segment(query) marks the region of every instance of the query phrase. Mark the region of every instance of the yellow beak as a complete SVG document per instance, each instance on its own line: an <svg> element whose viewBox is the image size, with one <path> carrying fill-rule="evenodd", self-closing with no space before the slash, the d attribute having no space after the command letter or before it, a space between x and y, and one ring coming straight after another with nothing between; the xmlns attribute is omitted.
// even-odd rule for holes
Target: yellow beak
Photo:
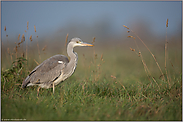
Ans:
<svg viewBox="0 0 183 122"><path fill-rule="evenodd" d="M94 45L87 43L81 43L81 46L94 46Z"/></svg>

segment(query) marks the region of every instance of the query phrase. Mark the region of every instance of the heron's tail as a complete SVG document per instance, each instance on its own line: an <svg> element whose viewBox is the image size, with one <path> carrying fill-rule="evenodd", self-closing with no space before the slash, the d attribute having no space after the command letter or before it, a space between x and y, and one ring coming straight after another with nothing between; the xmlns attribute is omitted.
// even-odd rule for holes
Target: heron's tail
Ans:
<svg viewBox="0 0 183 122"><path fill-rule="evenodd" d="M26 85L22 83L21 89L22 88L26 88L27 85Z"/></svg>

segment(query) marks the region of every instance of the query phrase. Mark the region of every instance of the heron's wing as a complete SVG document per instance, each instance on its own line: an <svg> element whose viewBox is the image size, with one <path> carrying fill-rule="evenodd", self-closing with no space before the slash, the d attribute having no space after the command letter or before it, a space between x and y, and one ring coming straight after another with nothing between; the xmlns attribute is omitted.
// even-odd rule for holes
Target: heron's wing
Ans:
<svg viewBox="0 0 183 122"><path fill-rule="evenodd" d="M40 84L45 83L56 80L61 74L63 68L65 68L65 67L69 61L67 57L63 55L57 55L53 56L49 58L43 62L35 68L33 70L27 77L23 82L22 87L26 87L29 83L36 84Z"/></svg>

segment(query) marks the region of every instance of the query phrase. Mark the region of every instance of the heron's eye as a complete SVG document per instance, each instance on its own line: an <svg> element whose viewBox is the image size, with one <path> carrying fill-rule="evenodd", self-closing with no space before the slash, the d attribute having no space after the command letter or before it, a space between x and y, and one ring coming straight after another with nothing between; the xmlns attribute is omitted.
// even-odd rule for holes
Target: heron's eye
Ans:
<svg viewBox="0 0 183 122"><path fill-rule="evenodd" d="M79 41L76 41L76 43L79 43Z"/></svg>

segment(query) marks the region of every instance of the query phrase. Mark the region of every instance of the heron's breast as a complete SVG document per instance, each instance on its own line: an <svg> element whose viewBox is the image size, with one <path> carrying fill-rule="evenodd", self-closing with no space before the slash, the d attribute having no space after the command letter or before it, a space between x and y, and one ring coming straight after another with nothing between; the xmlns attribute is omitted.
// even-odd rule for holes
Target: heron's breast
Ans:
<svg viewBox="0 0 183 122"><path fill-rule="evenodd" d="M72 68L73 69L67 72L62 71L61 75L54 81L54 84L57 85L62 81L63 81L68 78L74 73L76 66L75 66Z"/></svg>
<svg viewBox="0 0 183 122"><path fill-rule="evenodd" d="M54 81L54 84L57 85L62 81L63 81L71 76L74 72L76 68L77 64L77 55L74 61L74 63L71 63L73 64L69 66L69 64L60 72L62 72L60 76Z"/></svg>

